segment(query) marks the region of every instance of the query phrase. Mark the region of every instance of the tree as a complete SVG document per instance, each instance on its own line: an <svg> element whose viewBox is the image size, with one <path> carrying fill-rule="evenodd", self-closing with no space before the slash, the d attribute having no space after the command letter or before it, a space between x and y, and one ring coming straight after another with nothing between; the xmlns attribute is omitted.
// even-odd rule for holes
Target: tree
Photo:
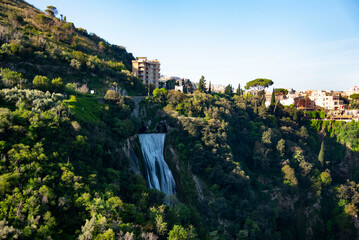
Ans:
<svg viewBox="0 0 359 240"><path fill-rule="evenodd" d="M113 90L107 90L107 91L104 97L105 100L118 100L120 98L120 94L117 92Z"/></svg>
<svg viewBox="0 0 359 240"><path fill-rule="evenodd" d="M273 106L274 106L276 102L275 95L275 89L273 89L271 98L271 102L270 105Z"/></svg>
<svg viewBox="0 0 359 240"><path fill-rule="evenodd" d="M238 84L238 87L236 91L236 95L241 96L242 92L240 84Z"/></svg>
<svg viewBox="0 0 359 240"><path fill-rule="evenodd" d="M174 225L173 229L169 232L168 240L186 240L188 236L187 231L180 225Z"/></svg>
<svg viewBox="0 0 359 240"><path fill-rule="evenodd" d="M233 89L231 85L230 84L226 86L224 92L226 95L231 96L233 95Z"/></svg>
<svg viewBox="0 0 359 240"><path fill-rule="evenodd" d="M260 91L264 91L265 89L266 88L272 85L273 85L274 82L272 80L263 78L257 78L257 79L247 82L245 89L250 89L256 91L258 93Z"/></svg>
<svg viewBox="0 0 359 240"><path fill-rule="evenodd" d="M162 102L166 101L167 90L164 88L158 89L160 88L155 88L157 89L154 89L153 93L153 97L157 100L155 101Z"/></svg>
<svg viewBox="0 0 359 240"><path fill-rule="evenodd" d="M332 179L330 173L331 172L325 171L321 173L320 176L322 182L324 186L325 186L329 185L332 181Z"/></svg>
<svg viewBox="0 0 359 240"><path fill-rule="evenodd" d="M277 144L276 148L279 153L281 157L284 157L285 153L285 141L284 139L280 139Z"/></svg>
<svg viewBox="0 0 359 240"><path fill-rule="evenodd" d="M288 90L283 88L277 88L274 90L275 96L286 95L288 94Z"/></svg>
<svg viewBox="0 0 359 240"><path fill-rule="evenodd" d="M38 75L34 77L33 82L34 87L36 88L44 91L49 89L50 87L50 81L46 76L42 76Z"/></svg>
<svg viewBox="0 0 359 240"><path fill-rule="evenodd" d="M2 69L1 67L0 76L0 84L2 81L2 84L6 87L14 87L12 86L20 85L21 88L23 86L21 86L25 81L26 80L22 78L22 74L11 70L6 68L7 69Z"/></svg>
<svg viewBox="0 0 359 240"><path fill-rule="evenodd" d="M324 159L325 155L324 150L325 152L324 142L324 140L321 144L321 148L318 156L318 160L323 166L324 162Z"/></svg>
<svg viewBox="0 0 359 240"><path fill-rule="evenodd" d="M359 94L357 93L350 95L350 98L354 100L359 100Z"/></svg>
<svg viewBox="0 0 359 240"><path fill-rule="evenodd" d="M165 82L166 88L166 89L171 90L171 89L175 89L176 83L176 79L170 79Z"/></svg>
<svg viewBox="0 0 359 240"><path fill-rule="evenodd" d="M204 76L201 76L200 81L199 79L198 90L201 92L206 92L206 81Z"/></svg>
<svg viewBox="0 0 359 240"><path fill-rule="evenodd" d="M211 83L210 81L209 84L208 93L211 94L212 93L212 89L210 88L212 88Z"/></svg>
<svg viewBox="0 0 359 240"><path fill-rule="evenodd" d="M290 186L295 187L299 184L298 183L297 178L296 178L294 169L289 166L290 165L285 165L281 170L284 175L284 183Z"/></svg>
<svg viewBox="0 0 359 240"><path fill-rule="evenodd" d="M357 93L350 95L351 102L350 103L350 107L351 109L355 109L359 108L359 94Z"/></svg>
<svg viewBox="0 0 359 240"><path fill-rule="evenodd" d="M268 113L268 110L265 104L265 99L263 99L261 104L259 108L258 109L258 115L263 118L266 118Z"/></svg>
<svg viewBox="0 0 359 240"><path fill-rule="evenodd" d="M263 132L262 137L262 142L265 144L271 145L274 137L274 132L270 127L269 129Z"/></svg>
<svg viewBox="0 0 359 240"><path fill-rule="evenodd" d="M51 83L52 85L53 90L56 91L62 91L64 87L64 85L61 77L56 78L52 79Z"/></svg>
<svg viewBox="0 0 359 240"><path fill-rule="evenodd" d="M58 11L56 7L52 6L47 6L47 9L44 11L51 17L55 17L58 13Z"/></svg>
<svg viewBox="0 0 359 240"><path fill-rule="evenodd" d="M193 89L194 90L192 82L190 80L186 80L184 84L184 93L193 93Z"/></svg>

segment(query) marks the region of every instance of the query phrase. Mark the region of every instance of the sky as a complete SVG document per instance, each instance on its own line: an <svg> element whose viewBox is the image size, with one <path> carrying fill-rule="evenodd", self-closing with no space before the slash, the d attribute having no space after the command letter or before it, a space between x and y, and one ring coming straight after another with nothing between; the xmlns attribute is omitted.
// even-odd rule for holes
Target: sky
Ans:
<svg viewBox="0 0 359 240"><path fill-rule="evenodd" d="M27 2L44 11L46 6L53 5L77 27L81 27L105 39L110 43L123 46L136 57L146 57L160 60L162 75L183 77L198 82L202 74L208 83L226 85L230 84L236 89L239 83L243 87L248 81L258 78L267 78L273 80L275 88L293 88L297 90L345 90L359 84L359 0L353 0L243 0L121 0L28 0Z"/></svg>

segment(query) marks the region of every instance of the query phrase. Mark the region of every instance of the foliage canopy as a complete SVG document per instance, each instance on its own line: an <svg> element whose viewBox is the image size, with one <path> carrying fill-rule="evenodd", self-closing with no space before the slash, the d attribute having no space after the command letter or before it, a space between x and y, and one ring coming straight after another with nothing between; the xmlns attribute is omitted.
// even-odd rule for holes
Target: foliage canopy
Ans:
<svg viewBox="0 0 359 240"><path fill-rule="evenodd" d="M249 90L249 89L259 92L257 91L261 91L270 86L273 85L274 82L272 80L263 78L258 78L251 81L247 82L245 89Z"/></svg>

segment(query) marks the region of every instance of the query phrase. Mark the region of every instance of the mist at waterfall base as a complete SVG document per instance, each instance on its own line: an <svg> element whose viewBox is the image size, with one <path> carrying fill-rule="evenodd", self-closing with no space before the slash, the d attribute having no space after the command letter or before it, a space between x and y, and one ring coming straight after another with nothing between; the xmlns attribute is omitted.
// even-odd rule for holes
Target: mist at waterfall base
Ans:
<svg viewBox="0 0 359 240"><path fill-rule="evenodd" d="M145 172L149 188L155 188L161 191L167 195L175 194L176 185L171 171L166 163L163 155L164 151L164 147L165 139L166 134L162 133L155 133L151 134L138 134L144 159Z"/></svg>

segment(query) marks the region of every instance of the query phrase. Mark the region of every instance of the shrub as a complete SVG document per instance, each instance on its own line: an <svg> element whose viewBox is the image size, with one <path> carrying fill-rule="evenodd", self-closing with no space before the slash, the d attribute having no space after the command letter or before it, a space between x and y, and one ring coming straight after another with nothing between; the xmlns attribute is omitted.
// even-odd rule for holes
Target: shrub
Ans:
<svg viewBox="0 0 359 240"><path fill-rule="evenodd" d="M81 87L77 88L77 92L81 93L85 93L83 94L88 93L89 89L87 86L87 82L85 85L84 83Z"/></svg>
<svg viewBox="0 0 359 240"><path fill-rule="evenodd" d="M106 100L118 100L120 96L121 95L117 92L113 90L108 90L105 95L104 98Z"/></svg>
<svg viewBox="0 0 359 240"><path fill-rule="evenodd" d="M41 90L45 91L50 89L51 85L51 83L49 79L45 76L42 76L38 75L34 77L33 82L34 87Z"/></svg>
<svg viewBox="0 0 359 240"><path fill-rule="evenodd" d="M63 90L64 86L62 79L62 78L59 77L57 78L52 79L51 83L52 87L52 88L54 91L58 91L58 92Z"/></svg>
<svg viewBox="0 0 359 240"><path fill-rule="evenodd" d="M72 94L70 93L75 93L76 91L77 86L76 85L75 83L67 83L65 86L65 90L66 92Z"/></svg>
<svg viewBox="0 0 359 240"><path fill-rule="evenodd" d="M81 68L81 62L75 59L71 59L70 66L78 70Z"/></svg>
<svg viewBox="0 0 359 240"><path fill-rule="evenodd" d="M19 85L21 86L22 84L26 82L26 80L22 78L22 74L14 71L12 71L9 69L2 69L1 67L0 72L0 79L2 83L5 87L11 87Z"/></svg>

